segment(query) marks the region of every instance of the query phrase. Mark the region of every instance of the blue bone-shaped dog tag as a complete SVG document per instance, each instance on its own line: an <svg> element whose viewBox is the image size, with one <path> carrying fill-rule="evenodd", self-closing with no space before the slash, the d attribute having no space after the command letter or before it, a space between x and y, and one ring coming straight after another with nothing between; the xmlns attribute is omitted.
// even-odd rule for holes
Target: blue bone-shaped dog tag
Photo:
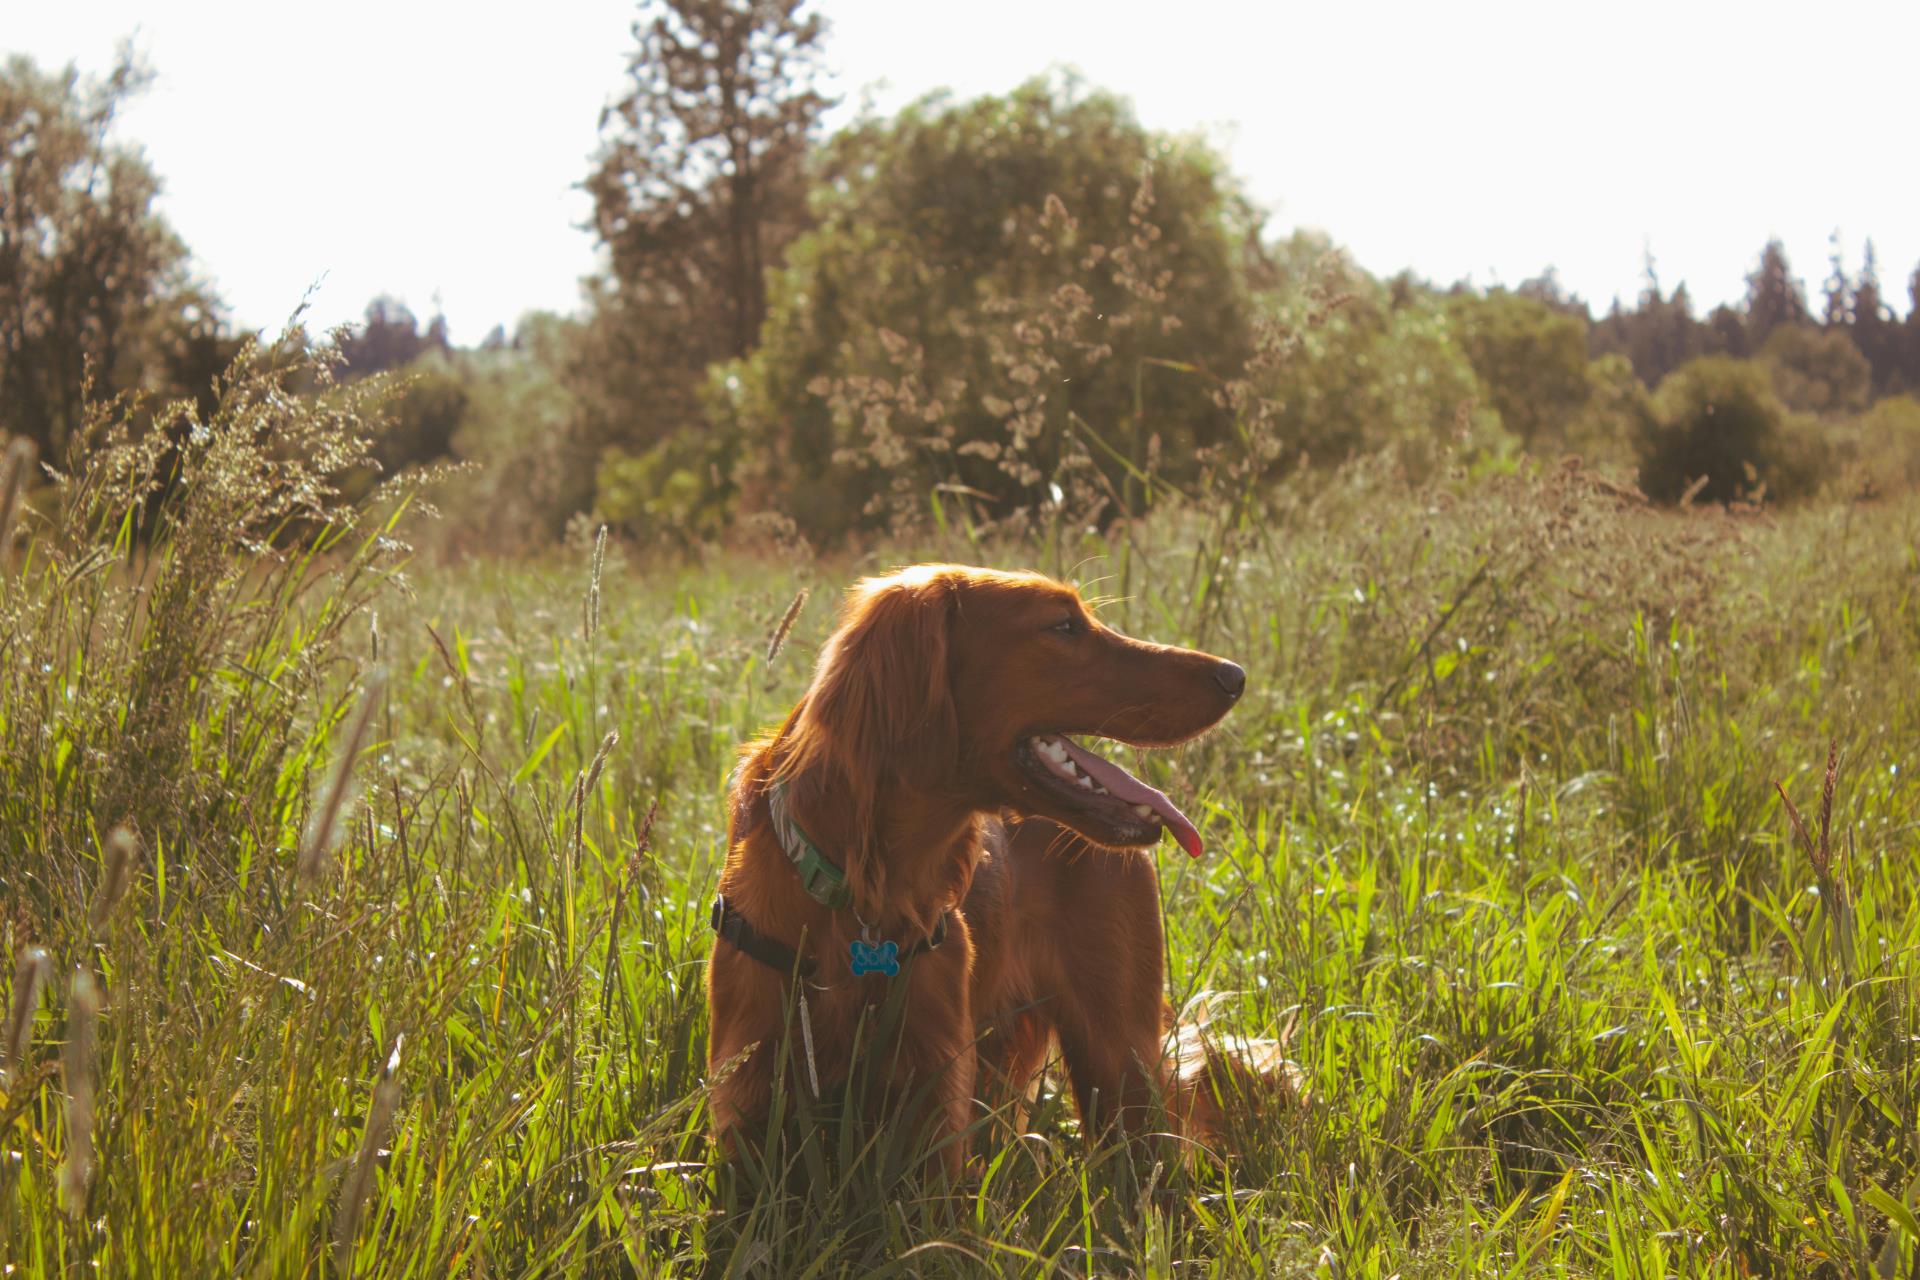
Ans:
<svg viewBox="0 0 1920 1280"><path fill-rule="evenodd" d="M876 944L855 939L849 945L852 972L855 977L871 973L880 973L891 978L899 973L898 944L890 939Z"/></svg>

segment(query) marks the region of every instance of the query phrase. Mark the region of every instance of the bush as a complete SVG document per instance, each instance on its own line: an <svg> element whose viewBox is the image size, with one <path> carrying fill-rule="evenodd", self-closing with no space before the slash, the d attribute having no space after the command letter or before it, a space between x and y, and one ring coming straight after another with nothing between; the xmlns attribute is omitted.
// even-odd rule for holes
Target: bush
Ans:
<svg viewBox="0 0 1920 1280"><path fill-rule="evenodd" d="M1484 453L1501 452L1507 442L1486 390L1457 341L1448 313L1430 293L1403 280L1386 287L1364 274L1320 236L1298 234L1277 249L1276 283L1259 298L1263 317L1280 332L1277 352L1254 377L1261 391L1276 404L1275 431L1290 456L1328 465L1391 446L1415 475L1429 471L1445 443Z"/></svg>
<svg viewBox="0 0 1920 1280"><path fill-rule="evenodd" d="M1831 470L1835 485L1843 496L1876 497L1920 488L1920 401L1907 394L1882 399L1865 412L1831 428L1833 463Z"/></svg>
<svg viewBox="0 0 1920 1280"><path fill-rule="evenodd" d="M1640 485L1651 499L1675 503L1698 482L1697 498L1726 503L1752 494L1781 460L1779 436L1787 413L1775 395L1766 371L1760 364L1713 355L1688 362L1663 380L1654 397L1654 412L1639 439Z"/></svg>
<svg viewBox="0 0 1920 1280"><path fill-rule="evenodd" d="M1636 443L1648 432L1653 421L1653 399L1624 354L1610 353L1588 363L1586 374L1589 391L1580 409L1566 425L1562 443L1569 450L1601 466L1631 468L1634 463Z"/></svg>
<svg viewBox="0 0 1920 1280"><path fill-rule="evenodd" d="M1872 390L1872 367L1843 330L1821 330L1805 324L1776 328L1757 356L1770 372L1775 392L1789 409L1818 414L1836 414L1859 411L1867 406Z"/></svg>
<svg viewBox="0 0 1920 1280"><path fill-rule="evenodd" d="M603 452L596 473L595 518L644 541L661 541L686 549L693 549L725 533L730 511L724 484L718 480L718 461L707 456L695 440L678 437L638 454L615 447Z"/></svg>
<svg viewBox="0 0 1920 1280"><path fill-rule="evenodd" d="M391 411L391 422L375 442L375 454L389 474L411 466L436 461L450 455L455 434L466 414L470 402L464 379L451 359L442 355L429 355L410 367Z"/></svg>
<svg viewBox="0 0 1920 1280"><path fill-rule="evenodd" d="M582 327L576 322L538 313L522 319L511 344L461 354L447 367L465 397L460 421L450 444L454 457L472 468L436 487L437 502L448 515L433 536L468 550L508 551L558 540L571 517L592 507L599 450L583 421L578 399L567 375Z"/></svg>

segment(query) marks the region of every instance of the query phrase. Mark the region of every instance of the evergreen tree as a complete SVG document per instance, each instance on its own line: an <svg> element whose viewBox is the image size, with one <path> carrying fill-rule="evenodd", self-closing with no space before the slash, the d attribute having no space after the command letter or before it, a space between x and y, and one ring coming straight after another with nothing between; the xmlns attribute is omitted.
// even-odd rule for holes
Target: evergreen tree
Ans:
<svg viewBox="0 0 1920 1280"><path fill-rule="evenodd" d="M1892 387L1898 367L1898 326L1882 297L1874 246L1870 239L1865 243L1862 267L1853 284L1850 305L1850 336L1872 370L1874 391L1884 394Z"/></svg>
<svg viewBox="0 0 1920 1280"><path fill-rule="evenodd" d="M1746 321L1739 311L1729 305L1721 304L1708 316L1703 350L1709 354L1718 354L1744 358L1751 354Z"/></svg>
<svg viewBox="0 0 1920 1280"><path fill-rule="evenodd" d="M1746 337L1749 349L1758 349L1779 325L1807 323L1810 318L1802 282L1793 276L1783 244L1777 239L1771 239L1764 247L1757 268L1748 278Z"/></svg>
<svg viewBox="0 0 1920 1280"><path fill-rule="evenodd" d="M403 368L431 351L447 352L450 348L444 315L436 315L423 331L411 309L384 294L368 303L361 325L343 332L338 340L345 376L357 377Z"/></svg>
<svg viewBox="0 0 1920 1280"><path fill-rule="evenodd" d="M1909 310L1902 327L1903 339L1899 346L1895 370L1893 391L1920 391L1920 266L1916 268L1909 281Z"/></svg>
<svg viewBox="0 0 1920 1280"><path fill-rule="evenodd" d="M1584 326L1592 323L1591 311L1584 300L1566 290L1555 267L1549 265L1539 276L1523 281L1514 291L1515 295L1542 303L1560 313L1578 318Z"/></svg>
<svg viewBox="0 0 1920 1280"><path fill-rule="evenodd" d="M1844 268L1840 231L1836 228L1830 235L1829 274L1823 286L1824 305L1822 323L1827 329L1845 329L1850 322L1849 305L1850 283Z"/></svg>
<svg viewBox="0 0 1920 1280"><path fill-rule="evenodd" d="M1623 313L1616 298L1609 315L1595 326L1588 345L1595 359L1610 354L1626 355L1639 379L1654 387L1672 370L1710 349L1709 336L1692 314L1690 297L1683 282L1669 298L1664 296L1654 256L1649 248L1644 255L1642 291L1635 310Z"/></svg>

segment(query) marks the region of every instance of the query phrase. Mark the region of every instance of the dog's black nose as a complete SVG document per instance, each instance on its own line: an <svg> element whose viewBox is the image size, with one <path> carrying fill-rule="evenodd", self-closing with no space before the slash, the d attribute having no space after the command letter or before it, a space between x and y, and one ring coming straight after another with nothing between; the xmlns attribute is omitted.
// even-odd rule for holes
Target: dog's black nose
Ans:
<svg viewBox="0 0 1920 1280"><path fill-rule="evenodd" d="M1237 699L1244 690L1246 682L1246 673L1238 664L1223 661L1216 664L1213 670L1214 681L1230 698Z"/></svg>

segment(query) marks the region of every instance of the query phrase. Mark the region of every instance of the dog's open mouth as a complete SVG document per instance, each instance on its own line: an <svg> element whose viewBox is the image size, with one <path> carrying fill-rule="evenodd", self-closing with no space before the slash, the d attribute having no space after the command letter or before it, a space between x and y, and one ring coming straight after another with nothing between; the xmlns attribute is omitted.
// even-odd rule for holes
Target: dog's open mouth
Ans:
<svg viewBox="0 0 1920 1280"><path fill-rule="evenodd" d="M1191 857L1200 857L1205 847L1195 826L1165 794L1138 779L1119 766L1091 752L1064 735L1047 733L1025 738L1017 754L1023 769L1051 792L1105 828L1108 842L1124 846L1153 844L1162 828L1169 830Z"/></svg>

